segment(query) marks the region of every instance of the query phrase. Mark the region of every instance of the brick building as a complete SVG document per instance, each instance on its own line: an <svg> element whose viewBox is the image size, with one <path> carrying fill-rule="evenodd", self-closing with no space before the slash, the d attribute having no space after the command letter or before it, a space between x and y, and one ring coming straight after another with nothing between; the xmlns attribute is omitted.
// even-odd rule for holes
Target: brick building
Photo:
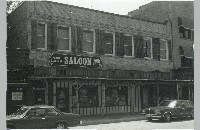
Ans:
<svg viewBox="0 0 200 130"><path fill-rule="evenodd" d="M192 1L154 1L140 7L139 9L129 12L128 15L134 18L143 20L152 21L163 22L167 21L171 22L171 29L173 51L173 69L174 73L179 74L188 73L187 81L185 80L186 82L181 82L178 84L179 92L179 97L177 98L184 99L193 99L194 97L194 87L193 83L189 82L192 80L193 82L194 60L194 49L193 51L194 43L194 2ZM177 79L182 79L182 81L183 81L182 77L174 77ZM190 91L189 95L188 96L188 91Z"/></svg>
<svg viewBox="0 0 200 130"><path fill-rule="evenodd" d="M181 80L176 78L181 76L173 71L174 67L172 46L171 23L169 22L141 20L127 16L115 14L53 2L25 1L7 17L8 23L7 56L8 79L7 104L7 111L15 105L25 105L44 104L53 105L66 112L78 113L82 115L91 115L117 113L141 112L143 108L157 105L161 97L169 99L176 99L180 95L177 91L177 86L180 82L184 82L188 78L183 76Z"/></svg>

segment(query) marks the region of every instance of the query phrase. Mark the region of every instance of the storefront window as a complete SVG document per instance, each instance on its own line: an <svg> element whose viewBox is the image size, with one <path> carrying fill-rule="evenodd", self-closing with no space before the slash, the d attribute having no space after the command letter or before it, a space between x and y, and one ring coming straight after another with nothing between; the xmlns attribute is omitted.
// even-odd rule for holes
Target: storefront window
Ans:
<svg viewBox="0 0 200 130"><path fill-rule="evenodd" d="M123 105L127 105L128 103L128 95L127 91L128 93L128 88L126 87L107 87L106 89L105 102L106 106L114 106Z"/></svg>
<svg viewBox="0 0 200 130"><path fill-rule="evenodd" d="M95 86L82 86L78 91L78 97L79 101L78 99L79 105L81 107L85 107L98 106L98 88ZM77 104L77 100L76 89L74 86L73 91L73 106L76 106Z"/></svg>

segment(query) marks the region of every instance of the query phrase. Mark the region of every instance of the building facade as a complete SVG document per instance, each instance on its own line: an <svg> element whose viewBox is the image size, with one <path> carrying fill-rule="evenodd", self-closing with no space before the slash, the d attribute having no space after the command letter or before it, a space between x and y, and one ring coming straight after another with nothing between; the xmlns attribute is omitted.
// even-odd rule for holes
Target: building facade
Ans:
<svg viewBox="0 0 200 130"><path fill-rule="evenodd" d="M190 100L194 98L194 87L193 83L189 82L194 79L193 75L194 71L194 2L192 1L154 1L140 7L139 9L129 12L128 15L134 18L144 20L152 21L163 22L167 21L171 23L172 36L173 62L173 69L174 73L178 74L188 73L188 76L184 82L180 82L177 87L179 88L179 94L178 98L183 99L188 99L188 96ZM179 79L183 79L180 75L180 77L176 77L177 81ZM190 91L189 95L185 93L189 93L187 91Z"/></svg>
<svg viewBox="0 0 200 130"><path fill-rule="evenodd" d="M83 115L94 115L116 113L124 113L141 112L146 107L151 106L155 106L160 102L161 98L172 99L177 99L180 95L177 90L177 85L182 81L175 78L182 76L174 73L173 51L172 49L173 41L171 26L171 22L152 22L145 20L139 20L135 18L94 10L63 4L45 1L41 2L33 1L24 2L8 16L7 62L8 74L7 105L7 111L15 105L30 105L41 104L54 105L63 111L77 113Z"/></svg>

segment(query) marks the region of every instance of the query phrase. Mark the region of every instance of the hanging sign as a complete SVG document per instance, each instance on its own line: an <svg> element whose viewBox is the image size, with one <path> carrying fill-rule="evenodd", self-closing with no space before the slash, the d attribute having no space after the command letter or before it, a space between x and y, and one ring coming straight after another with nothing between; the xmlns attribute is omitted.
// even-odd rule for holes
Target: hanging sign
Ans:
<svg viewBox="0 0 200 130"><path fill-rule="evenodd" d="M69 55L65 54L53 53L54 54L50 54L50 65L53 66L64 66L81 67L88 67L95 68L102 67L102 62L100 58L101 57L92 57L88 56L76 55Z"/></svg>

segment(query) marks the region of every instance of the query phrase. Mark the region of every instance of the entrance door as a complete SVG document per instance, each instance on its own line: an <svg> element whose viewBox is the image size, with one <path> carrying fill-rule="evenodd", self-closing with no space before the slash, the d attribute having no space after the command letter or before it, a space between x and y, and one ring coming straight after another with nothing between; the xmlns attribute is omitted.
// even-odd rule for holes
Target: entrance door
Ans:
<svg viewBox="0 0 200 130"><path fill-rule="evenodd" d="M36 90L35 93L35 104L37 105L41 105L45 104L45 90Z"/></svg>

